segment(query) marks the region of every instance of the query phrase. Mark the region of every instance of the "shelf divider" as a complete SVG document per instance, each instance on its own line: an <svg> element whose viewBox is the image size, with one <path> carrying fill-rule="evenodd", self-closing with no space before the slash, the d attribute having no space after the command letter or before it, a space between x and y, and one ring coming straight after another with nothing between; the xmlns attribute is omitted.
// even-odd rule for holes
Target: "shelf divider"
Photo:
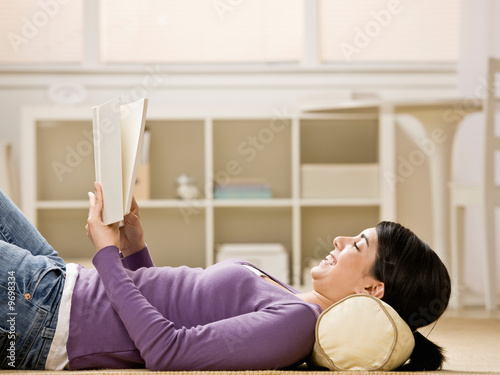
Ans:
<svg viewBox="0 0 500 375"><path fill-rule="evenodd" d="M213 190L214 158L213 152L213 121L211 117L206 117L204 126L205 146L205 183L202 191L206 198L207 202L205 216L205 265L208 266L213 264L215 259L214 226Z"/></svg>

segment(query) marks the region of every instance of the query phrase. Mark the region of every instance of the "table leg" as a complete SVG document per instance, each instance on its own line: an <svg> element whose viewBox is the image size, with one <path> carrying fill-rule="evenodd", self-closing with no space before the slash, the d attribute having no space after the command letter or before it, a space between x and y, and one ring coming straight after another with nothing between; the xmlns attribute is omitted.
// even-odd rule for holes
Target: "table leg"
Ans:
<svg viewBox="0 0 500 375"><path fill-rule="evenodd" d="M379 111L379 153L380 175L380 186L381 206L380 219L383 220L395 221L397 216L396 211L396 182L386 178L386 175L394 176L396 169L395 151L396 141L396 118L393 105L388 103L380 106Z"/></svg>
<svg viewBox="0 0 500 375"><path fill-rule="evenodd" d="M461 119L457 115L453 118L447 118L446 114L449 108L421 108L415 109L411 108L400 112L412 116L421 123L426 132L426 139L420 142L420 144L429 159L430 178L431 188L433 232L433 248L448 268L450 264L450 230L449 207L449 199L448 184L450 180L451 164L451 156L453 140L455 131Z"/></svg>

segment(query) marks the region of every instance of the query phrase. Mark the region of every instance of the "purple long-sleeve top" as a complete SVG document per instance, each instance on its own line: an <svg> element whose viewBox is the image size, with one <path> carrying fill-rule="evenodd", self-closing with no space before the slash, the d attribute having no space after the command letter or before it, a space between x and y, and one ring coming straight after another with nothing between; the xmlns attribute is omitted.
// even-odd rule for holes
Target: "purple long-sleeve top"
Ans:
<svg viewBox="0 0 500 375"><path fill-rule="evenodd" d="M221 262L206 268L172 267L154 267L147 248L126 258L122 258L117 247L105 247L94 256L95 270L80 267L72 298L69 335L67 346L70 369L146 367L153 370L232 370L277 369L300 363L311 352L314 342L315 325L321 309L318 305L306 303L295 295L296 291L284 284L288 291L268 282L243 266L247 262L235 260Z"/></svg>

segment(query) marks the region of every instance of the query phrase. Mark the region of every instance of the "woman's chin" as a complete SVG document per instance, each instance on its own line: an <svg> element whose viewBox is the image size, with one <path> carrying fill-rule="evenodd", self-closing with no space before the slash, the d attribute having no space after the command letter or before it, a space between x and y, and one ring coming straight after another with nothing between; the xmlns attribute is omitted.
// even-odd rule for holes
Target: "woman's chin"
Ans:
<svg viewBox="0 0 500 375"><path fill-rule="evenodd" d="M325 267L322 261L320 264L316 266L311 268L311 273L310 271L311 276L318 272L318 271L322 272L320 270L324 269Z"/></svg>
<svg viewBox="0 0 500 375"><path fill-rule="evenodd" d="M324 273L326 271L332 266L325 261L321 261L320 264L312 268L310 274L313 279L317 276Z"/></svg>

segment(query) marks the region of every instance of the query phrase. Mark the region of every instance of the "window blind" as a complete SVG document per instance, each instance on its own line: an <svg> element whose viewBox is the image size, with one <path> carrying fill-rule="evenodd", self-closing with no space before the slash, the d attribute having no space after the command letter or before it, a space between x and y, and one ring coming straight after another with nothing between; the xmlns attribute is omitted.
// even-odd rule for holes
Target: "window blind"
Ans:
<svg viewBox="0 0 500 375"><path fill-rule="evenodd" d="M324 62L452 62L458 59L459 50L460 0L348 0L320 0L320 12L321 57Z"/></svg>
<svg viewBox="0 0 500 375"><path fill-rule="evenodd" d="M83 36L82 32L83 16L83 0L19 0L11 1L1 0L0 5L0 50L0 63L64 63L81 61L83 56Z"/></svg>
<svg viewBox="0 0 500 375"><path fill-rule="evenodd" d="M100 0L101 61L105 63L149 62L182 63L227 63L297 61L301 59L303 31L302 10L303 0L181 0L145 0L124 2L117 0Z"/></svg>

